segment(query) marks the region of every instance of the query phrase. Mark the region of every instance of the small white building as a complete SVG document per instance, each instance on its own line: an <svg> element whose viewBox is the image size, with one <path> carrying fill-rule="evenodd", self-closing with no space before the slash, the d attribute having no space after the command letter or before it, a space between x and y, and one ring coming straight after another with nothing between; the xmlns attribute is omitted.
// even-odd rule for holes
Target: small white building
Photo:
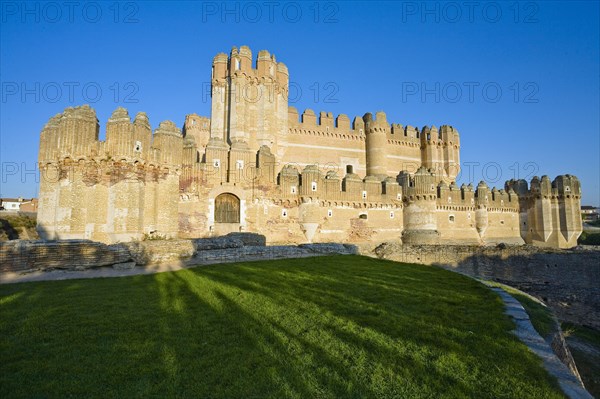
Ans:
<svg viewBox="0 0 600 399"><path fill-rule="evenodd" d="M581 211L583 218L584 222L592 222L600 219L600 215L599 208L596 208L592 206L581 206Z"/></svg>
<svg viewBox="0 0 600 399"><path fill-rule="evenodd" d="M22 206L29 204L32 204L32 199L25 199L22 197L17 198L0 198L0 210L5 211L21 211Z"/></svg>

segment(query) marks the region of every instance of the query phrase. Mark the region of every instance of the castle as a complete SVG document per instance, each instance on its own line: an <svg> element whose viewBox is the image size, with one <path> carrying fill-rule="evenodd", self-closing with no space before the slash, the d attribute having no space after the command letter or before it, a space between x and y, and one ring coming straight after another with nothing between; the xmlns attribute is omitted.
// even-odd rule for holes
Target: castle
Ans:
<svg viewBox="0 0 600 399"><path fill-rule="evenodd" d="M509 180L502 189L490 188L483 182L458 187L454 181L459 171L460 134L451 126L417 128L388 123L384 112L354 118L322 112L318 116L309 108L301 114L288 104L289 75L287 67L266 51L260 51L255 64L249 47L243 46L215 57L212 64L211 118L187 114L182 130L170 121L161 122L153 133L147 115L140 111L132 121L126 109L117 108L106 124L106 141L99 141L99 124L94 110L87 106L69 108L50 119L41 132L39 158L41 177L39 198L38 229L44 239L83 238L110 243L155 237L174 238L206 237L241 231L263 233L269 243L335 242L377 242L399 239L406 243L487 245L499 243L536 245L566 248L575 246L582 229L580 210L581 187L577 177L564 174L553 179L533 177L529 186L525 180Z"/></svg>

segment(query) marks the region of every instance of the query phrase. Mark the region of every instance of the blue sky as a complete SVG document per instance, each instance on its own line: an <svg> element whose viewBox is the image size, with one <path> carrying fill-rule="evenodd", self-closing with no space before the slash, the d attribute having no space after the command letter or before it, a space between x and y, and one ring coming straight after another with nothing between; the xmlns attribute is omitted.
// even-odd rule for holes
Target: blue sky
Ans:
<svg viewBox="0 0 600 399"><path fill-rule="evenodd" d="M229 52L232 46L249 45L254 55L266 48L288 66L295 91L290 106L353 116L384 110L390 122L416 126L451 124L461 133L463 171L458 182L486 180L492 185L502 186L505 180L515 177L530 179L534 175L576 174L583 183L583 204L600 205L600 113L599 2L484 2L409 2L215 2L79 2L71 7L70 2L1 2L0 75L2 86L0 125L1 196L35 196L37 185L34 171L41 129L49 118L67 107L88 103L96 109L103 137L106 120L118 105L128 108L131 116L140 110L148 113L153 129L163 120L173 120L180 128L187 113L210 115L210 100L206 95L212 59L217 52Z"/></svg>

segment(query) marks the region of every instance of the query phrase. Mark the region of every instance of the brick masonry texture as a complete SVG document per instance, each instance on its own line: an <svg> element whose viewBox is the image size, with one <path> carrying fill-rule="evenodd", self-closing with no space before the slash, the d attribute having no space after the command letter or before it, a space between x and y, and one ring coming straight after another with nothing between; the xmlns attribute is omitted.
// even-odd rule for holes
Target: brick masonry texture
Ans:
<svg viewBox="0 0 600 399"><path fill-rule="evenodd" d="M35 270L64 269L85 269L134 262L139 266L169 263L180 263L187 266L196 264L303 257L336 254L357 254L358 250L353 245L329 243L271 246L265 246L264 237L250 233L233 233L223 237L188 240L154 240L123 243L110 245L86 240L68 240L52 242L36 241L16 241L0 242L0 272L23 272Z"/></svg>
<svg viewBox="0 0 600 399"><path fill-rule="evenodd" d="M132 258L127 248L119 244L111 245L85 240L70 240L53 242L13 240L15 241L0 242L0 272L17 272L31 270L62 269L88 268L92 267L109 266L114 264L126 262Z"/></svg>

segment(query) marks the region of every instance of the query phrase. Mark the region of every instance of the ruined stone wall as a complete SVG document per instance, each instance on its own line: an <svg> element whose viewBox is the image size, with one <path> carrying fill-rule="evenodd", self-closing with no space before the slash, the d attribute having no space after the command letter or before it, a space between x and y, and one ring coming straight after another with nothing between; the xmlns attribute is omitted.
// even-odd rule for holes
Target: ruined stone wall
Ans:
<svg viewBox="0 0 600 399"><path fill-rule="evenodd" d="M477 247L471 246L413 246L394 243L386 243L375 249L373 253L382 258L402 262L441 266L475 277L497 281L513 286L541 299L550 306L561 320L600 329L600 248L589 249L557 250L528 246Z"/></svg>
<svg viewBox="0 0 600 399"><path fill-rule="evenodd" d="M223 237L188 240L155 240L108 245L86 240L69 240L57 242L29 241L12 241L0 243L0 273L15 273L38 270L62 269L81 270L105 266L119 267L127 263L128 267L156 265L162 264L186 267L203 264L256 260L263 260L339 254L357 254L357 248L351 245L335 244L315 244L266 246L265 237L259 234L233 233Z"/></svg>
<svg viewBox="0 0 600 399"><path fill-rule="evenodd" d="M14 240L0 243L0 272L18 272L32 270L63 269L84 269L92 267L106 266L129 261L131 256L127 248L122 245L108 245L86 240L71 240L54 242L34 241Z"/></svg>

